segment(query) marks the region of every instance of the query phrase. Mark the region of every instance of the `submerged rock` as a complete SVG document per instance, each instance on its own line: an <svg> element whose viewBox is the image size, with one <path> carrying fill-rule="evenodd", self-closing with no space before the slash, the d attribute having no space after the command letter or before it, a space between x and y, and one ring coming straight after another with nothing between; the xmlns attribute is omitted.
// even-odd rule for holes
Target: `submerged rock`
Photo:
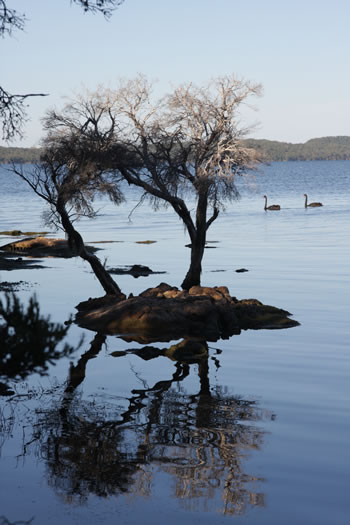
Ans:
<svg viewBox="0 0 350 525"><path fill-rule="evenodd" d="M67 241L64 239L50 238L39 236L37 237L29 237L21 240L6 244L0 247L0 250L17 254L41 257L60 257L69 258L74 256L71 251ZM97 251L97 249L87 245L87 249L92 252Z"/></svg>
<svg viewBox="0 0 350 525"><path fill-rule="evenodd" d="M143 241L135 241L135 243L140 244L152 244L158 242L154 240L145 240Z"/></svg>
<svg viewBox="0 0 350 525"><path fill-rule="evenodd" d="M137 341L145 344L156 341L168 341L181 338L192 337L213 341L240 333L242 329L269 329L286 328L299 325L297 321L290 319L287 311L263 304L255 299L248 299L240 301L236 298L230 296L228 289L224 286L214 288L197 286L193 287L188 291L180 290L165 283L161 283L158 287L147 289L138 296L123 300L112 296L107 296L82 302L76 307L78 311L75 321L79 326L101 333L122 336L127 340Z"/></svg>
<svg viewBox="0 0 350 525"><path fill-rule="evenodd" d="M13 229L15 230L4 231L0 231L0 235L16 236L29 235L46 235L50 232L23 232L20 230Z"/></svg>
<svg viewBox="0 0 350 525"><path fill-rule="evenodd" d="M147 276L153 274L162 274L167 272L162 271L158 272L154 272L153 270L148 267L143 265L135 264L135 265L123 267L124 268L111 268L107 271L111 274L124 275L126 274L131 275L136 278L140 277L141 276Z"/></svg>

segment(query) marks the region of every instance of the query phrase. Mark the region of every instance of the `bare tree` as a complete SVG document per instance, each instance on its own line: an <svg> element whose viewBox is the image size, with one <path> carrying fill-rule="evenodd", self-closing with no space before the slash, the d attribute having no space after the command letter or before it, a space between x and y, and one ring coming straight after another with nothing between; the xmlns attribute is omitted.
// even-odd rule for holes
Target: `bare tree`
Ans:
<svg viewBox="0 0 350 525"><path fill-rule="evenodd" d="M11 35L13 30L17 29L19 30L23 30L25 25L26 19L25 15L19 13L14 8L9 8L7 4L7 0L0 0L0 36Z"/></svg>
<svg viewBox="0 0 350 525"><path fill-rule="evenodd" d="M23 128L24 124L27 120L27 106L25 102L27 98L42 96L47 96L47 94L40 93L12 94L6 91L0 86L0 120L2 123L2 136L5 141L9 142L15 138L23 138Z"/></svg>
<svg viewBox="0 0 350 525"><path fill-rule="evenodd" d="M47 114L45 121L47 135L43 142L43 151L40 162L31 170L13 165L12 172L26 181L35 193L47 202L49 208L45 215L46 223L62 228L66 232L72 252L87 261L107 294L120 295L121 290L97 257L86 248L82 237L73 224L81 217L93 218L97 215L93 207L93 201L96 194L106 194L116 205L124 199L118 185L118 178L107 169L101 161L114 138L115 121L106 106L100 107L97 94L87 105L82 102L78 105L70 104L66 107L69 118L64 114L58 115L53 111Z"/></svg>
<svg viewBox="0 0 350 525"><path fill-rule="evenodd" d="M259 94L260 86L231 77L218 78L205 88L199 88L191 84L179 87L160 101L151 102L151 85L144 77L140 76L134 80L122 83L118 89L113 91L100 88L96 93L89 93L66 105L60 113L53 111L47 115L45 126L48 134L45 140L42 162L35 173L35 181L28 179L28 175L21 175L41 197L45 198L51 207L51 217L58 215L72 245L81 257L88 259L67 212L67 206L72 206L75 213L92 214L91 200L96 192L103 191L118 203L118 186L121 176L129 183L141 187L157 208L160 202L171 206L184 223L191 241L191 259L189 269L182 284L184 290L200 284L203 257L207 231L227 202L237 198L236 178L254 167L258 161L255 151L244 146L241 140L247 131L237 125L238 110L249 96ZM107 284L109 280L104 269L93 268L107 293L117 293Z"/></svg>
<svg viewBox="0 0 350 525"><path fill-rule="evenodd" d="M170 205L182 220L188 232L191 242L191 260L189 269L182 285L185 290L200 283L202 262L208 229L218 216L225 203L238 197L236 178L254 167L259 162L255 151L245 147L241 140L248 130L239 126L238 111L248 97L260 94L261 86L229 76L217 78L208 85L200 88L192 84L182 85L161 100L151 103L151 85L144 77L140 76L134 80L123 83L115 92L105 91L105 101L113 100L113 108L120 123L116 137L117 153L123 148L133 160L133 165L128 164L119 154L109 156L111 166L119 171L128 182L143 188L157 206L160 200Z"/></svg>
<svg viewBox="0 0 350 525"><path fill-rule="evenodd" d="M83 8L85 12L98 13L102 13L106 18L110 18L114 10L122 4L125 0L71 0L71 3L77 4Z"/></svg>
<svg viewBox="0 0 350 525"><path fill-rule="evenodd" d="M26 102L28 98L42 96L47 96L47 94L39 93L14 94L0 86L0 121L2 124L2 139L9 142L17 138L23 138L23 129L24 125L27 120L27 106ZM9 7L7 0L0 0L0 37L11 36L14 30L23 30L27 20L24 13L20 13L14 9ZM83 8L85 12L96 13L101 13L106 19L110 18L114 10L122 4L124 0L70 0L71 4L76 4Z"/></svg>

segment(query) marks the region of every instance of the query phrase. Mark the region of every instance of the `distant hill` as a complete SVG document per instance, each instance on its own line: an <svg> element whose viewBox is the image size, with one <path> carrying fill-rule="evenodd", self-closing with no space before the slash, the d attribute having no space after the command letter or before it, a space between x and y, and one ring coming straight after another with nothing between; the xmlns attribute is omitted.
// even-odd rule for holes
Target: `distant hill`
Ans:
<svg viewBox="0 0 350 525"><path fill-rule="evenodd" d="M262 139L247 139L245 142L247 146L253 148L263 155L267 161L283 161L306 160L350 160L350 136L335 136L333 137L325 137L312 139L304 143L296 143L298 144L283 142L266 140Z"/></svg>
<svg viewBox="0 0 350 525"><path fill-rule="evenodd" d="M4 164L13 162L18 163L34 163L38 161L40 157L40 148L30 148L8 147L4 147L0 146L0 163Z"/></svg>
<svg viewBox="0 0 350 525"><path fill-rule="evenodd" d="M350 136L335 136L312 139L304 143L291 143L267 140L263 139L247 139L244 141L247 146L253 148L263 155L263 158L267 161L321 160L350 160ZM0 163L8 163L12 162L21 163L33 163L38 161L40 156L40 148L34 148L0 147Z"/></svg>

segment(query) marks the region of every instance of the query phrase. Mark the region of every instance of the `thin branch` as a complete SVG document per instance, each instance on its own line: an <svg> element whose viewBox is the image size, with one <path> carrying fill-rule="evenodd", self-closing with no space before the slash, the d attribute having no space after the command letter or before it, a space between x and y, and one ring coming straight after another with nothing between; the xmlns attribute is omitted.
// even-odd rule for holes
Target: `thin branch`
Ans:
<svg viewBox="0 0 350 525"><path fill-rule="evenodd" d="M0 37L11 36L14 29L23 30L27 19L24 14L19 14L16 10L8 8L6 0L0 0Z"/></svg>
<svg viewBox="0 0 350 525"><path fill-rule="evenodd" d="M41 97L48 96L48 94L42 93L12 94L4 90L0 85L0 120L2 123L2 139L8 142L17 137L22 138L23 136L23 127L27 119L27 107L24 101L30 97Z"/></svg>

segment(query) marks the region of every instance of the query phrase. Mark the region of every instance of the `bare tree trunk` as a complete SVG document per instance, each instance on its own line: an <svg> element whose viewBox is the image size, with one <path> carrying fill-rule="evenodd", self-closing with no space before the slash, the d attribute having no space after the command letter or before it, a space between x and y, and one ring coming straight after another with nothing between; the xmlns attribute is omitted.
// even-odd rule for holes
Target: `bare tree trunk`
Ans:
<svg viewBox="0 0 350 525"><path fill-rule="evenodd" d="M78 255L89 263L95 275L105 291L109 295L119 295L125 298L116 282L113 279L96 256L87 251L83 240L79 232L74 227L66 210L64 201L59 197L57 200L56 208L61 218L62 225L68 236L68 241L71 248Z"/></svg>
<svg viewBox="0 0 350 525"><path fill-rule="evenodd" d="M184 280L181 285L184 290L189 290L193 286L200 286L202 266L201 264L204 252L205 240L204 237L204 241L197 235L191 246L191 260L189 269Z"/></svg>
<svg viewBox="0 0 350 525"><path fill-rule="evenodd" d="M204 253L206 238L207 225L206 221L207 207L207 192L203 192L199 195L198 200L196 214L196 223L195 232L189 232L191 237L191 260L189 269L181 286L184 290L188 290L193 286L200 286L202 266L201 264Z"/></svg>

